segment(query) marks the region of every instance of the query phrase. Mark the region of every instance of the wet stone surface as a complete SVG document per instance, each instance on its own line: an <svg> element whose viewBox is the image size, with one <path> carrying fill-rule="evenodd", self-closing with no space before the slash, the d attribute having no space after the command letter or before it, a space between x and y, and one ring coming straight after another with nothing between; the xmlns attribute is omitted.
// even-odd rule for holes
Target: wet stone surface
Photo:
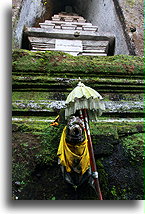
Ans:
<svg viewBox="0 0 145 214"><path fill-rule="evenodd" d="M58 101L42 100L37 103L36 101L31 100L26 102L24 101L18 101L14 103L13 104L14 109L20 109L33 111L38 110L52 110L50 111L63 109L66 107L65 102L66 101ZM144 106L143 102L124 101L123 101L104 101L106 110L104 111L107 112L143 112L143 108Z"/></svg>

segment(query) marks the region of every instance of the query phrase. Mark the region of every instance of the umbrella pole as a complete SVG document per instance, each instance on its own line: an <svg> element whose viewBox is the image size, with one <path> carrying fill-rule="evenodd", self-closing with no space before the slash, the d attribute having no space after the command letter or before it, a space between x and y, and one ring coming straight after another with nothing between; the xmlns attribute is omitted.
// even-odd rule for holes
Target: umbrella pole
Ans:
<svg viewBox="0 0 145 214"><path fill-rule="evenodd" d="M98 174L96 166L95 159L94 155L92 142L91 138L89 125L88 121L87 112L85 108L84 110L80 110L80 118L83 119L84 123L85 127L84 125L87 135L88 141L88 145L90 157L90 161L92 172L92 176L94 180L95 188L99 195L99 200L103 200L101 191L98 178Z"/></svg>

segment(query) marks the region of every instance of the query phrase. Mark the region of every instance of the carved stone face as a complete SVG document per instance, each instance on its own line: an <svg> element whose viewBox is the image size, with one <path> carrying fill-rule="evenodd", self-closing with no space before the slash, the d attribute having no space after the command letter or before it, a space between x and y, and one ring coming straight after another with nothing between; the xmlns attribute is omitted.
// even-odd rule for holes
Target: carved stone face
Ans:
<svg viewBox="0 0 145 214"><path fill-rule="evenodd" d="M68 121L67 125L66 136L66 142L71 144L75 144L75 145L79 144L83 142L85 138L84 133L84 129L82 120L78 117L72 116Z"/></svg>

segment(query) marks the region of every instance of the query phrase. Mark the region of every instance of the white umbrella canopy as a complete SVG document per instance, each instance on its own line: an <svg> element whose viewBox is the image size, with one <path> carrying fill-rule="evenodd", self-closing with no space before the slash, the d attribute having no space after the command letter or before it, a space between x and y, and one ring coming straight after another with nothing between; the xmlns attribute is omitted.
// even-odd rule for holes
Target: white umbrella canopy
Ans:
<svg viewBox="0 0 145 214"><path fill-rule="evenodd" d="M71 115L75 114L75 113L77 110L86 109L88 110L89 118L91 120L96 120L99 115L100 117L102 113L105 109L105 106L102 100L103 100L102 96L96 91L93 89L84 85L83 83L79 82L77 86L72 91L68 96L66 100L65 118L69 117Z"/></svg>

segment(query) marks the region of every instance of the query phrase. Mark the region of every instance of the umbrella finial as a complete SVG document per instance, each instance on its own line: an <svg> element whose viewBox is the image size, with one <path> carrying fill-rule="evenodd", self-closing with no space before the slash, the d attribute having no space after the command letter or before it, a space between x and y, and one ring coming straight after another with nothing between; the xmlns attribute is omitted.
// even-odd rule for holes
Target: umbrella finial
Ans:
<svg viewBox="0 0 145 214"><path fill-rule="evenodd" d="M78 83L81 82L81 78L79 76L78 80Z"/></svg>
<svg viewBox="0 0 145 214"><path fill-rule="evenodd" d="M78 86L82 86L84 84L81 82L81 78L79 76L78 81Z"/></svg>

